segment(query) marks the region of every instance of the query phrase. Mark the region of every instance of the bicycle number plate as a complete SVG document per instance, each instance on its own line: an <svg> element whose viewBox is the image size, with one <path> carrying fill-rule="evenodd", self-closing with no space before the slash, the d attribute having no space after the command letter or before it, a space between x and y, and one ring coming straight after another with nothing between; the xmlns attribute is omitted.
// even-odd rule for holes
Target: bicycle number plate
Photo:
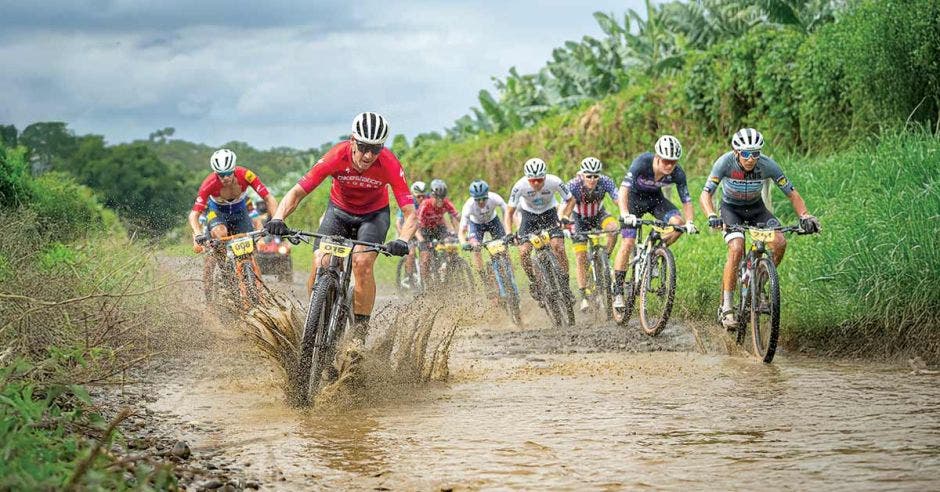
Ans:
<svg viewBox="0 0 940 492"><path fill-rule="evenodd" d="M230 241L229 246L233 254L237 257L239 257L251 254L254 250L254 240L250 237L246 237Z"/></svg>
<svg viewBox="0 0 940 492"><path fill-rule="evenodd" d="M593 246L597 246L602 245L606 243L606 235L602 234L589 234L590 244Z"/></svg>
<svg viewBox="0 0 940 492"><path fill-rule="evenodd" d="M775 231L771 229L770 230L758 229L749 229L749 233L753 240L758 241L766 242L770 242L774 239L775 235Z"/></svg>
<svg viewBox="0 0 940 492"><path fill-rule="evenodd" d="M486 246L487 249L490 254L498 254L504 252L506 249L505 243L501 240L496 240L488 243Z"/></svg>
<svg viewBox="0 0 940 492"><path fill-rule="evenodd" d="M530 241L536 249L541 249L545 247L549 244L550 240L550 236L548 232L542 232L541 234L532 236L530 239Z"/></svg>
<svg viewBox="0 0 940 492"><path fill-rule="evenodd" d="M338 257L344 258L350 255L353 247L322 241L321 242L318 248L319 253L332 255Z"/></svg>
<svg viewBox="0 0 940 492"><path fill-rule="evenodd" d="M676 229L672 226L667 226L663 227L657 226L652 226L652 228L656 231L661 234L667 234L672 232Z"/></svg>

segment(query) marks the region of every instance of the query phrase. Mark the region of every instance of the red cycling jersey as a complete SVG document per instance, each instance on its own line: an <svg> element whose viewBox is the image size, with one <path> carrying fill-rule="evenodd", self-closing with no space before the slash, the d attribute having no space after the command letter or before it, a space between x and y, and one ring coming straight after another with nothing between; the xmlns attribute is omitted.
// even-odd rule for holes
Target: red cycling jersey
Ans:
<svg viewBox="0 0 940 492"><path fill-rule="evenodd" d="M429 229L445 225L443 220L445 213L449 214L453 217L455 221L459 221L459 215L450 199L444 198L441 207L435 204L436 200L432 197L427 197L421 204L418 211L418 218L419 226L424 229Z"/></svg>
<svg viewBox="0 0 940 492"><path fill-rule="evenodd" d="M218 197L223 185L221 180L216 173L210 173L204 180L199 189L197 197L191 210L198 212L202 212L207 206L210 197ZM269 193L265 186L258 177L251 171L243 167L236 166L234 173L237 183L243 193L250 186L255 190L262 199L266 198ZM240 201L244 196L238 198Z"/></svg>
<svg viewBox="0 0 940 492"><path fill-rule="evenodd" d="M389 202L385 185L390 185L400 208L414 203L400 163L393 153L387 148L383 148L374 163L364 171L360 173L353 167L351 142L347 140L336 145L319 160L297 183L308 194L314 189L328 176L332 177L330 200L338 208L346 212L359 215L374 212L387 206Z"/></svg>

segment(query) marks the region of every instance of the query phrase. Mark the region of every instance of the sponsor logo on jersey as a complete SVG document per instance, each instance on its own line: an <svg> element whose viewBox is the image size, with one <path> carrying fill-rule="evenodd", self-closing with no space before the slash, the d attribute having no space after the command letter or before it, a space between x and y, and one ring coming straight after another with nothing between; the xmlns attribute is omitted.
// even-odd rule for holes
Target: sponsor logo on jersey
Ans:
<svg viewBox="0 0 940 492"><path fill-rule="evenodd" d="M720 183L721 179L721 178L718 177L713 175L709 177L709 179L710 181L716 183L716 184Z"/></svg>
<svg viewBox="0 0 940 492"><path fill-rule="evenodd" d="M789 183L788 179L784 176L781 176L776 182L780 187L784 187L788 185Z"/></svg>
<svg viewBox="0 0 940 492"><path fill-rule="evenodd" d="M250 183L254 182L255 178L256 180L256 175L250 170L246 170L245 175L245 180Z"/></svg>
<svg viewBox="0 0 940 492"><path fill-rule="evenodd" d="M744 179L744 172L739 170L735 170L731 172L731 178L736 179Z"/></svg>

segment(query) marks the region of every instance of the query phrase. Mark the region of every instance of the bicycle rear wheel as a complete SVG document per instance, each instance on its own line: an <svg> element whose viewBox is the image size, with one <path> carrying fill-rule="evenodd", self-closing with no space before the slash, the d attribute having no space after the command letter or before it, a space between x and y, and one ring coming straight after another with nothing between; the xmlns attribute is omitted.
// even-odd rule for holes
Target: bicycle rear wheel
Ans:
<svg viewBox="0 0 940 492"><path fill-rule="evenodd" d="M303 405L307 404L311 395L318 391L321 374L324 368L323 353L328 351L327 328L334 310L335 300L338 295L338 279L335 273L330 271L323 271L316 282L312 292L302 335L300 357L294 386L298 403Z"/></svg>
<svg viewBox="0 0 940 492"><path fill-rule="evenodd" d="M626 272L626 280L622 288L624 303L624 307L619 309L617 308L612 308L612 314L615 322L622 326L626 326L632 313L637 295L636 287L636 283L633 279L635 278L635 271L637 264L635 263L630 266Z"/></svg>
<svg viewBox="0 0 940 492"><path fill-rule="evenodd" d="M648 336L656 336L664 329L670 317L675 295L675 278L676 274L675 261L671 251L662 245L651 252L650 262L644 273L639 292L639 319L641 327Z"/></svg>
<svg viewBox="0 0 940 492"><path fill-rule="evenodd" d="M776 350L779 334L780 312L780 302L779 281L775 266L770 258L764 257L759 260L754 271L754 277L751 281L751 302L750 319L752 346L755 355L766 363L772 362Z"/></svg>

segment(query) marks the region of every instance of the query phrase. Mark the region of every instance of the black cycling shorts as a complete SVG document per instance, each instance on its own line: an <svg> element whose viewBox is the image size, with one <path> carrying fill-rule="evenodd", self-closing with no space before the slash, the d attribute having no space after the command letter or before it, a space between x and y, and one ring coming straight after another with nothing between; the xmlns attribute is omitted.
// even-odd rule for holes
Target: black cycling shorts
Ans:
<svg viewBox="0 0 940 492"><path fill-rule="evenodd" d="M780 222L766 207L763 201L759 200L757 203L750 205L735 205L722 202L720 208L720 216L725 225L734 225L765 226L771 227L780 226ZM736 238L744 238L743 234L739 232L726 232L724 236L726 242Z"/></svg>
<svg viewBox="0 0 940 492"><path fill-rule="evenodd" d="M423 251L431 251L431 243L433 240L444 241L450 234L446 227L443 224L429 228L421 228L420 231L424 239L424 241L418 244L419 249Z"/></svg>
<svg viewBox="0 0 940 492"><path fill-rule="evenodd" d="M677 207L661 193L649 195L630 192L628 202L628 211L639 219L645 214L650 213L659 220L667 222L674 216L678 215L679 211ZM624 228L622 231L622 237L627 238L636 238L636 228Z"/></svg>
<svg viewBox="0 0 940 492"><path fill-rule="evenodd" d="M557 213L557 208L554 207L544 212L539 214L520 209L522 216L521 224L517 234L520 236L538 232L542 230L548 230L551 237L556 238L563 238L564 234L561 229Z"/></svg>
<svg viewBox="0 0 940 492"><path fill-rule="evenodd" d="M362 215L355 215L338 208L330 201L321 223L317 232L321 234L340 236L350 239L381 244L385 242L390 223L390 214L388 206L376 211Z"/></svg>

